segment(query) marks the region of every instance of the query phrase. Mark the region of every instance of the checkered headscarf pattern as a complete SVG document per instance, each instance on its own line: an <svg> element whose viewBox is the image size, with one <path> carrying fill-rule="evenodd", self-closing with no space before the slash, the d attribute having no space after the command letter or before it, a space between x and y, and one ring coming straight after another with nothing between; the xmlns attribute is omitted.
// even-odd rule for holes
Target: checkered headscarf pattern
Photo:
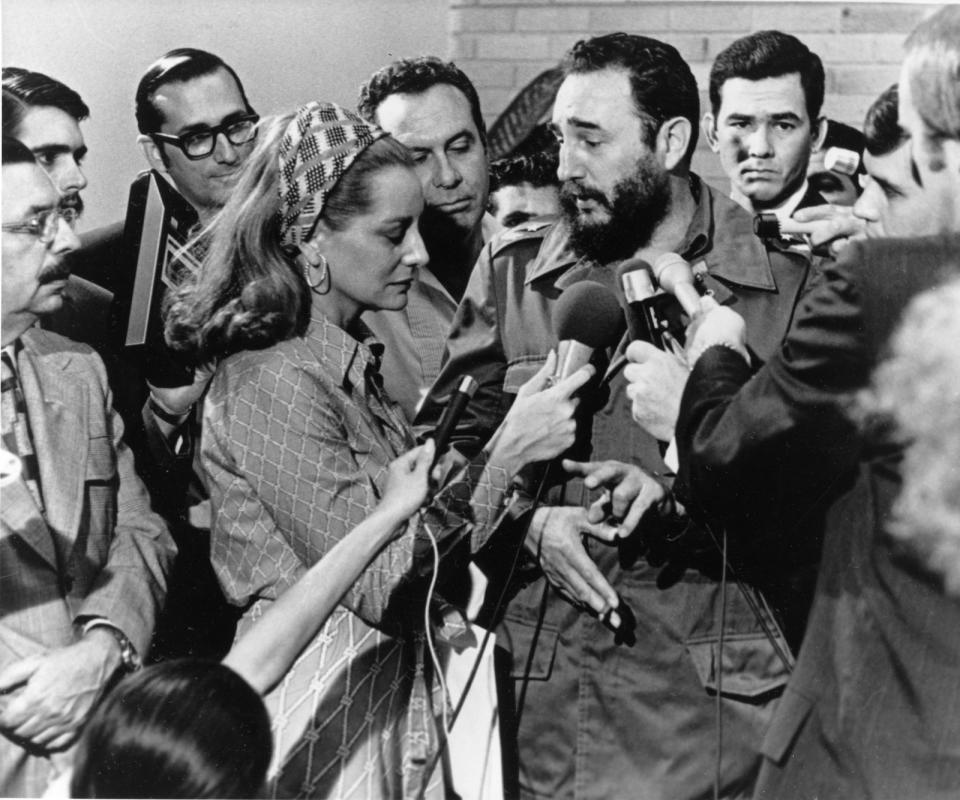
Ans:
<svg viewBox="0 0 960 800"><path fill-rule="evenodd" d="M309 237L330 193L359 154L368 146L387 134L351 112L333 103L312 101L299 109L281 139L279 153L281 206L280 210L281 242L284 247L295 248Z"/></svg>

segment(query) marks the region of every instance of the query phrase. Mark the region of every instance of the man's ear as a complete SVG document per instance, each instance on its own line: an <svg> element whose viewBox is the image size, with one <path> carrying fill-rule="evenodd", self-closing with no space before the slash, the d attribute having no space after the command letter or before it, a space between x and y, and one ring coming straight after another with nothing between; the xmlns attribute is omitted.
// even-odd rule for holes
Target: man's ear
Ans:
<svg viewBox="0 0 960 800"><path fill-rule="evenodd" d="M713 153L719 153L719 144L717 132L717 125L716 120L711 112L706 112L703 116L701 122L701 129L710 148Z"/></svg>
<svg viewBox="0 0 960 800"><path fill-rule="evenodd" d="M149 136L145 134L139 134L137 140L151 168L163 173L167 173L167 167L159 147L155 141Z"/></svg>
<svg viewBox="0 0 960 800"><path fill-rule="evenodd" d="M828 131L829 123L826 117L822 116L817 119L811 131L812 138L811 143L811 152L817 151L821 149L825 140Z"/></svg>
<svg viewBox="0 0 960 800"><path fill-rule="evenodd" d="M657 138L658 149L663 153L664 166L667 171L673 170L685 159L693 131L691 122L683 117L675 117L665 121L660 127Z"/></svg>

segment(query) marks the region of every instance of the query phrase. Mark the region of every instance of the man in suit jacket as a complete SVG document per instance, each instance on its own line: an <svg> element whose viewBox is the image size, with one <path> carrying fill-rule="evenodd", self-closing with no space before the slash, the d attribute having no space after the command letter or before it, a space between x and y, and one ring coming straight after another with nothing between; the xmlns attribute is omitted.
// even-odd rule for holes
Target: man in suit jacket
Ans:
<svg viewBox="0 0 960 800"><path fill-rule="evenodd" d="M939 579L893 542L885 528L900 485L901 446L885 437L859 434L845 412L845 401L867 381L903 308L915 294L960 270L960 92L954 76L960 53L960 8L948 6L920 25L910 37L900 83L900 122L911 136L912 163L927 207L915 233L942 235L910 240L881 240L851 244L839 262L826 270L826 282L809 296L780 353L754 375L741 355L741 337L728 308L707 313L690 343L690 355L697 358L684 393L677 430L682 479L692 511L724 523L733 548L756 543L742 540L749 516L764 506L779 504L782 515L798 519L823 513L826 533L822 565L813 611L798 662L764 743L757 798L943 798L960 796L960 602L945 593Z"/></svg>
<svg viewBox="0 0 960 800"><path fill-rule="evenodd" d="M3 350L3 448L18 455L4 481L0 528L0 727L0 796L38 796L67 759L66 751L111 680L122 671L135 669L149 645L154 621L165 595L167 571L176 550L160 518L151 512L146 491L134 472L131 454L121 441L123 427L112 407L103 364L90 348L34 326L39 317L60 308L67 275L62 259L78 240L60 213L63 206L56 188L26 147L16 140L3 138L2 346Z"/></svg>

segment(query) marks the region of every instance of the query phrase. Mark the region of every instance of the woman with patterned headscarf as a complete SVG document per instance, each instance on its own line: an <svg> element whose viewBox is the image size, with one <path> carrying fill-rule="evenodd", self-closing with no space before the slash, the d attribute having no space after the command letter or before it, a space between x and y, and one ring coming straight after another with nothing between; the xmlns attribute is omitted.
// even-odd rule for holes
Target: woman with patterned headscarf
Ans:
<svg viewBox="0 0 960 800"><path fill-rule="evenodd" d="M167 340L200 363L218 361L204 412L202 451L214 510L211 557L229 600L244 609L238 639L268 606L373 510L381 496L390 462L416 443L402 412L384 393L377 368L382 349L360 319L368 309L400 309L426 255L417 227L424 200L407 151L381 131L333 104L314 102L266 124L230 201L212 225L210 249L197 285L182 290L168 315ZM441 576L485 543L503 514L510 481L525 464L555 457L574 442L572 393L589 378L589 367L546 390L551 362L525 388L482 455L461 468L377 555L266 701L273 717L276 753L272 790L281 795L381 798L444 797L440 770L426 774L438 746L437 718L446 699L435 690L432 667L424 659L427 588L437 559Z"/></svg>

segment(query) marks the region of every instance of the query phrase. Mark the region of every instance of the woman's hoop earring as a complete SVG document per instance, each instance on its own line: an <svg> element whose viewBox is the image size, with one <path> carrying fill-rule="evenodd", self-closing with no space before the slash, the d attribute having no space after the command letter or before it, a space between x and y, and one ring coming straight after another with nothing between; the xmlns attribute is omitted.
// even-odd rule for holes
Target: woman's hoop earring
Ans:
<svg viewBox="0 0 960 800"><path fill-rule="evenodd" d="M305 279L309 288L315 293L322 296L330 291L330 279L329 266L327 260L323 254L316 253L316 262L312 262L305 258L303 267ZM311 282L311 271L313 267L318 267L320 272L319 276L315 281Z"/></svg>

